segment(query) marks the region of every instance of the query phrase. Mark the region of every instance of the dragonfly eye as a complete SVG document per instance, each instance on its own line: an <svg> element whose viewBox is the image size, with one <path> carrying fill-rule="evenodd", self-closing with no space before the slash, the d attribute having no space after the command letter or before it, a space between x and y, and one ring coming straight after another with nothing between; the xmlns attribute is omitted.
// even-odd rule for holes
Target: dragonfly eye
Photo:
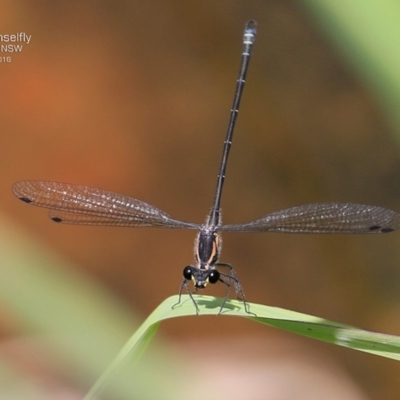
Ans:
<svg viewBox="0 0 400 400"><path fill-rule="evenodd" d="M188 280L192 280L193 274L193 268L192 266L188 266L184 268L183 273L184 278Z"/></svg>
<svg viewBox="0 0 400 400"><path fill-rule="evenodd" d="M218 282L220 277L220 275L219 271L215 270L212 270L209 275L208 278L209 282L212 284L214 284Z"/></svg>

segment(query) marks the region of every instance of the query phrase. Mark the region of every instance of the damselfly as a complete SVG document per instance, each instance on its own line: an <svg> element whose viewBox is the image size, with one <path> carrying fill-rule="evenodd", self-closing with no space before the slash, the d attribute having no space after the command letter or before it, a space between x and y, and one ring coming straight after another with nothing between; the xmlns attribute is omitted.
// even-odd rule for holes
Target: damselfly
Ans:
<svg viewBox="0 0 400 400"><path fill-rule="evenodd" d="M208 283L214 284L220 282L227 286L226 295L220 306L220 313L223 309L233 284L237 297L244 302L245 310L250 313L242 287L231 265L218 262L221 249L220 232L268 232L291 233L386 233L400 228L400 215L392 210L376 206L347 203L317 203L303 205L271 213L248 223L222 225L220 204L229 152L247 71L256 34L256 21L249 21L245 27L240 68L222 156L212 208L204 224L191 223L172 218L165 212L140 200L100 189L63 183L42 181L20 181L14 184L13 191L18 198L27 203L51 209L49 213L51 220L60 223L112 226L139 227L184 228L198 230L196 241L195 265L186 266L183 271L183 279L180 287L179 300L184 288L193 300L197 314L199 310L187 282L192 281L196 290L205 288ZM227 273L216 268L227 268Z"/></svg>

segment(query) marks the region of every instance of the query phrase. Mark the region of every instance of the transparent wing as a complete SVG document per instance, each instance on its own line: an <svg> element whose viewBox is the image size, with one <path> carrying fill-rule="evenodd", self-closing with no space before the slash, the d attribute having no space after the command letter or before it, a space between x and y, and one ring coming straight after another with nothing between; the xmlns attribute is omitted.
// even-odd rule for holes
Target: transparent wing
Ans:
<svg viewBox="0 0 400 400"><path fill-rule="evenodd" d="M134 227L152 227L177 228L199 229L200 225L185 222L173 219L168 214L149 204L139 200L111 192L89 187L56 182L38 181L19 181L13 185L13 194L26 203L50 209L49 215L52 220L56 222L75 224L119 226Z"/></svg>
<svg viewBox="0 0 400 400"><path fill-rule="evenodd" d="M392 210L376 206L347 203L313 203L299 206L275 212L268 214L261 218L251 222L243 224L236 224L224 225L218 230L227 231L260 232L305 233L387 233L400 228L400 215L396 212Z"/></svg>

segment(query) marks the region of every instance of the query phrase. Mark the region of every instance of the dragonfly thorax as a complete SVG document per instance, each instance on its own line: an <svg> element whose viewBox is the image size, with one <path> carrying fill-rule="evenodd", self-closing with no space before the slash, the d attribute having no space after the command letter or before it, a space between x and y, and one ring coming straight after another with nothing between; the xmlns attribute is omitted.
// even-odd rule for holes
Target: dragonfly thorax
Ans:
<svg viewBox="0 0 400 400"><path fill-rule="evenodd" d="M202 227L202 228L197 237L196 245L195 254L199 269L208 269L217 263L219 256L221 242L219 238L219 234L213 229L208 227Z"/></svg>

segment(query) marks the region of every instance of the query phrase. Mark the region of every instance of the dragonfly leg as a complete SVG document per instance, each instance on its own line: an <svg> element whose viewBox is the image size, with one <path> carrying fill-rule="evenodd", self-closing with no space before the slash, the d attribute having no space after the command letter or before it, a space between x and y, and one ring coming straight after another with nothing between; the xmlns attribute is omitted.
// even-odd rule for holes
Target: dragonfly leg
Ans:
<svg viewBox="0 0 400 400"><path fill-rule="evenodd" d="M193 297L192 292L189 287L187 279L183 278L182 282L180 286L179 293L178 302L172 306L172 310L173 309L181 303L181 298L183 289L187 290L186 291L189 295L195 306L196 310L196 315L199 315L199 309L197 304ZM197 288L196 291L197 293Z"/></svg>
<svg viewBox="0 0 400 400"><path fill-rule="evenodd" d="M236 293L236 297L240 300L242 300L246 301L245 298L244 292L242 287L236 276L235 272L233 268L230 264L226 263L217 263L216 266L219 267L228 268L229 270L230 275L229 275L222 273L222 275L226 278L230 280L234 283ZM226 282L223 283L226 284Z"/></svg>
<svg viewBox="0 0 400 400"><path fill-rule="evenodd" d="M242 286L236 276L235 272L233 268L230 264L224 263L219 263L215 266L220 267L228 268L230 275L220 272L220 276L224 278L219 280L228 287L228 289L225 297L221 307L220 314L225 304L229 294L231 286L229 282L233 283L235 288L236 296L239 300L242 300L247 314L251 314L255 316L257 315L251 312L250 312L248 304L246 300L244 292Z"/></svg>

